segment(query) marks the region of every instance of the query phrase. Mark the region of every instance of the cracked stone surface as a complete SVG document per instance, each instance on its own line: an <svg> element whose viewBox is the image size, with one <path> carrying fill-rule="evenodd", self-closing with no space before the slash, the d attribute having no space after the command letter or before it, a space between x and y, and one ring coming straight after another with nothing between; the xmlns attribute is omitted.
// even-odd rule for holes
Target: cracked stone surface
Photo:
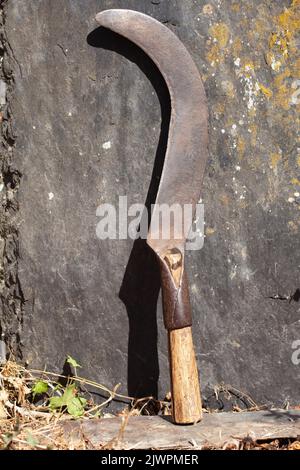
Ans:
<svg viewBox="0 0 300 470"><path fill-rule="evenodd" d="M122 1L9 0L6 5L6 31L11 49L11 62L14 74L14 91L11 101L16 139L13 157L14 165L22 175L18 193L19 279L24 298L22 322L19 334L22 359L31 365L61 372L67 353L84 366L80 374L111 387L121 382L120 392L127 393L127 374L130 394L155 393L158 376L158 395L162 398L169 389L166 334L163 328L160 298L157 309L157 330L154 316L158 290L152 256L137 244L126 271L133 244L131 240L99 240L96 235L96 210L101 202L117 203L119 195L128 195L128 204L145 202L160 134L161 111L155 83L149 79L151 67L116 41L97 48L97 32L88 43L87 37L97 26L93 18L99 10L115 7L131 8L150 14L175 32L187 47L199 68L207 93L210 115L210 157L206 170L202 197L205 205L205 242L202 250L188 252L187 259L194 321L193 331L204 397L209 405L222 407L227 395L222 390L231 390L231 402L251 404L249 397L258 404L275 403L279 405L299 403L300 350L299 255L300 200L299 89L299 0L261 1L248 0L174 1ZM220 393L219 401L214 400L212 391L217 386ZM6 312L7 336L12 334ZM1 81L0 100L5 91Z"/></svg>

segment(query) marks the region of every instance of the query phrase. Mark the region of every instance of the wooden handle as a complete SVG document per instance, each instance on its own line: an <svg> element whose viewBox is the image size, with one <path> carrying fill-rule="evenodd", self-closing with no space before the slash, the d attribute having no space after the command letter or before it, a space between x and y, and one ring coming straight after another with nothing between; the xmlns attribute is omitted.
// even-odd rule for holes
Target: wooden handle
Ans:
<svg viewBox="0 0 300 470"><path fill-rule="evenodd" d="M185 327L185 328L168 331L169 345L170 376L171 380L172 408L173 421L178 424L187 424L196 422L201 420L202 416L202 411L200 391L199 380L196 360L193 343L191 327Z"/></svg>
<svg viewBox="0 0 300 470"><path fill-rule="evenodd" d="M166 252L161 261L162 294L163 298L164 319L165 325L168 331L170 372L172 401L172 406L173 422L180 424L185 424L197 422L202 419L202 411L199 380L196 360L193 343L191 327L192 319L187 276L184 269L183 256L179 248L172 248Z"/></svg>

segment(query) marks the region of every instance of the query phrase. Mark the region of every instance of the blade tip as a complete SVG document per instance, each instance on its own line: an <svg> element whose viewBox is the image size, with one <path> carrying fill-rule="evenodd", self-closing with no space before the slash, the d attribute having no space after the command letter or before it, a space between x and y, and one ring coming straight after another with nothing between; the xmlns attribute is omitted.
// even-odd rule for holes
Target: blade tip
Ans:
<svg viewBox="0 0 300 470"><path fill-rule="evenodd" d="M118 20L127 13L128 13L128 10L122 9L109 9L101 11L97 15L96 13L95 19L98 24L102 26L107 27L112 26L115 21Z"/></svg>

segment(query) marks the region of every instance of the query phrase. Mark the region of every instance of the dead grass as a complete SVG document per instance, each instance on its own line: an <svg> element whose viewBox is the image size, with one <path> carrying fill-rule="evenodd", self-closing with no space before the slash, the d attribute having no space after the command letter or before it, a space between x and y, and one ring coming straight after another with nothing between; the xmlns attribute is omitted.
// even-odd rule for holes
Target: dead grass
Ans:
<svg viewBox="0 0 300 470"><path fill-rule="evenodd" d="M0 449L22 450L27 449L40 449L75 450L94 449L93 445L84 434L75 444L65 439L61 424L76 418L68 413L66 407L54 411L49 405L49 396L64 393L58 380L65 379L66 387L71 383L76 385L74 394L83 393L85 387L91 386L106 394L108 398L99 404L88 398L83 414L79 416L81 420L99 419L107 419L113 415L104 412L106 407L115 398L127 400L129 404L117 415L122 417L122 422L119 432L115 438L105 444L101 449L118 449L119 443L122 439L127 423L131 416L143 414L170 414L170 395L163 401L154 400L152 396L136 400L132 397L124 395L118 393L119 384L112 390L103 385L76 375L69 377L43 370L29 370L13 361L8 361L0 369ZM237 439L223 448L227 450L300 450L300 441L295 439L291 440L286 439L260 442L255 442L250 437L242 440ZM49 392L43 395L39 401L35 403L33 392L33 387L39 379L47 384ZM224 383L215 390L216 395L221 392L232 393L242 393ZM255 410L260 409L249 396L247 397L250 407ZM206 448L214 450L211 446ZM242 411L236 408L237 412Z"/></svg>
<svg viewBox="0 0 300 470"><path fill-rule="evenodd" d="M129 417L144 414L170 414L170 400L159 401L151 397L138 399L118 393L119 384L112 390L101 384L77 375L70 377L43 370L29 370L13 361L7 361L0 369L0 449L70 449L70 442L65 442L61 427L62 422L77 419L69 414L65 408L54 411L49 405L49 394L44 394L38 405L34 403L32 387L39 380L46 382L51 393L57 393L61 395L63 391L58 381L65 378L66 384L76 383L75 394L83 393L86 387L92 387L109 396L101 403L95 403L91 396L88 400L83 413L80 417L81 420L98 419L103 419L111 417L110 413L105 413L105 409L109 403L116 398L128 401L128 405L116 415L123 417L119 434L112 443L107 443L108 448L115 448L125 428ZM91 445L84 435L81 443L76 445L76 449L90 449Z"/></svg>

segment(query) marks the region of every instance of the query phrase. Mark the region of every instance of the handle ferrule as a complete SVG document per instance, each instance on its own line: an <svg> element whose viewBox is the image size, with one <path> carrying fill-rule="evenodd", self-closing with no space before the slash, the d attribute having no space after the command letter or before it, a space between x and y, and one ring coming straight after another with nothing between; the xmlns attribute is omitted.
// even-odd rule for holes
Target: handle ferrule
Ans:
<svg viewBox="0 0 300 470"><path fill-rule="evenodd" d="M192 320L189 295L188 285L186 273L184 269L183 256L180 250L176 248L173 248L166 253L162 259L160 258L162 292L164 319L165 329L170 330L182 328L192 325Z"/></svg>

